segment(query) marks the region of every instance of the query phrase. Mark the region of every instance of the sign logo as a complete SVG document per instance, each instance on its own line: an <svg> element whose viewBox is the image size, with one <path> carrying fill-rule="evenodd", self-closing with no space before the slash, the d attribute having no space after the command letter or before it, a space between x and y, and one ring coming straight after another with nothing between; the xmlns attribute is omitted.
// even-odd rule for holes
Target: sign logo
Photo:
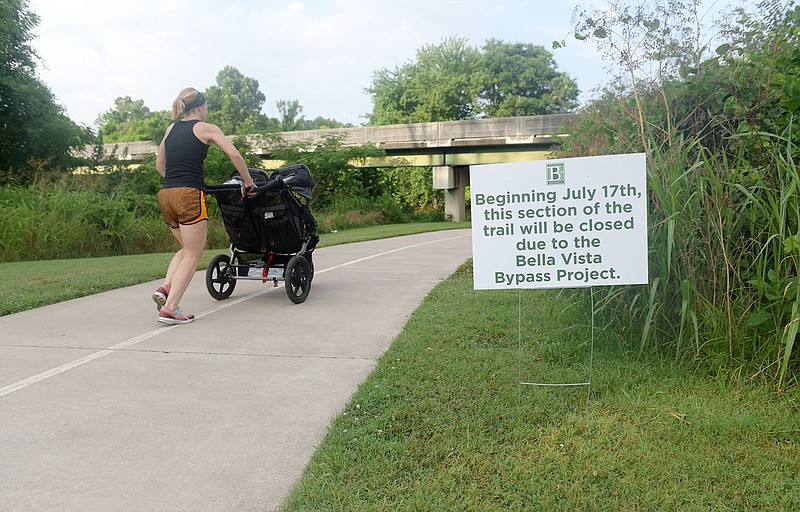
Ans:
<svg viewBox="0 0 800 512"><path fill-rule="evenodd" d="M547 185L559 185L564 184L565 180L565 163L553 163L546 165L547 179Z"/></svg>

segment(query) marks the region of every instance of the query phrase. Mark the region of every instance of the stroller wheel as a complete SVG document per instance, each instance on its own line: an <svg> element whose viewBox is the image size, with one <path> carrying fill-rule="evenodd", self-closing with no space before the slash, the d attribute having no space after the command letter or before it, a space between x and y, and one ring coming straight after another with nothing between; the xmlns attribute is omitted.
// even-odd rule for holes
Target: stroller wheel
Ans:
<svg viewBox="0 0 800 512"><path fill-rule="evenodd" d="M296 304L304 302L309 294L312 280L311 267L308 261L305 257L298 255L294 255L289 261L286 266L284 274L284 278L287 295L292 302Z"/></svg>
<svg viewBox="0 0 800 512"><path fill-rule="evenodd" d="M232 293L235 287L236 281L234 276L235 270L230 264L230 256L225 254L221 254L214 257L208 265L206 273L206 284L209 294L214 298L218 300L223 300L228 298Z"/></svg>

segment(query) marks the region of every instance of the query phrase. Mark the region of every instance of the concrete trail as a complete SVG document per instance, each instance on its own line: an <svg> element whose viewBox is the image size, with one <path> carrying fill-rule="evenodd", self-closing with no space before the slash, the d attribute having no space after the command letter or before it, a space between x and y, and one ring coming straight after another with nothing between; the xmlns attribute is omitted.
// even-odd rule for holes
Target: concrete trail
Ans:
<svg viewBox="0 0 800 512"><path fill-rule="evenodd" d="M472 255L469 230L454 230L325 248L315 251L315 275L309 299L301 305L291 304L281 282L278 288L259 282L239 281L230 299L217 302L206 293L204 272L195 277L182 304L199 318L192 324L165 327L156 322L156 310L149 296L160 281L129 287L0 318L0 508L5 511L274 511L290 492L328 428L427 293Z"/></svg>

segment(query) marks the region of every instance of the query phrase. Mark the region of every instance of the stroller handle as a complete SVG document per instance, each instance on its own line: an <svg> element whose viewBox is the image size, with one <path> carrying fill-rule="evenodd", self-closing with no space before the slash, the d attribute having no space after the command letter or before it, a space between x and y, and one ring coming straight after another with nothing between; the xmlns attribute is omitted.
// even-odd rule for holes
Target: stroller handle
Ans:
<svg viewBox="0 0 800 512"><path fill-rule="evenodd" d="M278 188L283 188L285 185L283 178L281 176L277 176L265 184L249 190L250 193L272 190ZM242 188L242 186L234 183L224 184L206 185L205 190L207 193L222 192L232 190L237 190Z"/></svg>

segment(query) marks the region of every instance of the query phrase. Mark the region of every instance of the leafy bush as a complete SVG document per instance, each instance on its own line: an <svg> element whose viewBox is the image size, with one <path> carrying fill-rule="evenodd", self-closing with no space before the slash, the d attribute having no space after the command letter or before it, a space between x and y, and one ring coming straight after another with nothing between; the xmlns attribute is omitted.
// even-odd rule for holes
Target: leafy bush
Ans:
<svg viewBox="0 0 800 512"><path fill-rule="evenodd" d="M272 152L275 158L292 163L302 163L308 166L312 173L315 183L314 197L312 201L312 207L323 209L344 198L376 198L382 196L385 191L380 173L373 169L355 167L353 163L366 158L384 155L383 151L372 145L356 146L344 146L344 137L331 136L325 139L321 145L314 147L310 140L292 143L277 139L273 142L277 148Z"/></svg>
<svg viewBox="0 0 800 512"><path fill-rule="evenodd" d="M778 1L760 3L758 17L740 12L730 44L720 46L719 56L702 62L700 66L681 76L650 82L635 81L631 90L616 83L606 89L605 94L582 110L569 130L572 135L563 147L567 156L578 156L646 151L648 164L650 287L604 288L599 313L608 327L641 352L670 352L677 361L705 361L718 368L739 368L781 386L797 382L800 355L794 347L800 319L800 178L798 171L796 98L785 95L784 87L795 88L798 78L798 32L800 9L791 6L784 11Z"/></svg>
<svg viewBox="0 0 800 512"><path fill-rule="evenodd" d="M344 197L335 199L329 207L315 214L320 230L325 231L333 231L355 227L410 222L411 214L402 208L395 198L388 195L373 199L352 197Z"/></svg>
<svg viewBox="0 0 800 512"><path fill-rule="evenodd" d="M432 189L433 178L432 167L397 167L393 168L380 169L383 174L387 189L403 206L419 212L423 212L431 209L438 210L442 208L444 195L443 190Z"/></svg>

